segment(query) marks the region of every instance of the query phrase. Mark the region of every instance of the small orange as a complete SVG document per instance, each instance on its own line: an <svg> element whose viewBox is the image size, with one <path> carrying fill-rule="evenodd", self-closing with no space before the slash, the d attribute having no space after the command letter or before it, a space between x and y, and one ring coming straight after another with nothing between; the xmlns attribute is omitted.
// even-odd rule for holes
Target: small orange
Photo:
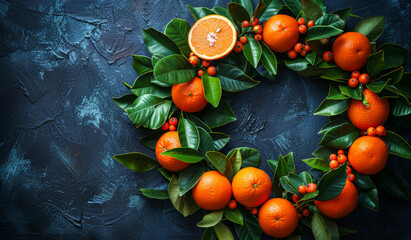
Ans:
<svg viewBox="0 0 411 240"><path fill-rule="evenodd" d="M304 18L299 18L297 21L299 25L304 25L306 21L305 20Z"/></svg>
<svg viewBox="0 0 411 240"><path fill-rule="evenodd" d="M379 136L383 136L386 131L384 126L381 125L377 127L376 130L376 134Z"/></svg>
<svg viewBox="0 0 411 240"><path fill-rule="evenodd" d="M307 27L310 28L314 26L315 26L315 22L312 20L311 20L307 23Z"/></svg>
<svg viewBox="0 0 411 240"><path fill-rule="evenodd" d="M231 21L227 18L223 16L219 15L207 15L194 23L189 32L188 39L189 46L191 50L197 56L202 59L211 60L215 60L220 59L228 55L233 49L235 45L237 37L237 33L235 28Z"/></svg>
<svg viewBox="0 0 411 240"><path fill-rule="evenodd" d="M358 172L362 174L368 175L372 175L377 173L381 171L386 165L389 153L388 147L384 141L377 137L363 136L354 141L349 150L348 159L350 166Z"/></svg>
<svg viewBox="0 0 411 240"><path fill-rule="evenodd" d="M329 166L333 169L334 169L338 168L339 164L337 160L332 160L331 162L330 160Z"/></svg>
<svg viewBox="0 0 411 240"><path fill-rule="evenodd" d="M360 75L358 79L361 84L365 85L369 83L370 79L368 74L364 73Z"/></svg>
<svg viewBox="0 0 411 240"><path fill-rule="evenodd" d="M323 57L324 61L329 62L331 62L333 58L333 55L331 51L326 51L323 53Z"/></svg>
<svg viewBox="0 0 411 240"><path fill-rule="evenodd" d="M306 187L307 186L301 185L298 187L298 192L303 195L305 195L307 191L305 190L307 190Z"/></svg>
<svg viewBox="0 0 411 240"><path fill-rule="evenodd" d="M233 51L237 53L238 53L242 52L243 48L243 44L239 41L237 41Z"/></svg>
<svg viewBox="0 0 411 240"><path fill-rule="evenodd" d="M376 134L376 129L373 127L369 127L367 130L367 135L370 136L375 136Z"/></svg>
<svg viewBox="0 0 411 240"><path fill-rule="evenodd" d="M181 147L178 135L179 134L175 131L170 131L165 133L161 136L157 142L155 150L156 157L160 165L169 171L174 172L176 172L182 170L190 165L190 163L183 162L175 158L169 156L163 155L160 154L163 152L174 148Z"/></svg>
<svg viewBox="0 0 411 240"><path fill-rule="evenodd" d="M356 208L358 201L358 191L354 184L347 180L345 186L340 194L335 198L330 200L324 201L314 201L315 204L319 211L325 215L331 218L338 219L343 217L349 214Z"/></svg>
<svg viewBox="0 0 411 240"><path fill-rule="evenodd" d="M307 32L307 27L305 25L301 25L298 27L299 33L304 34Z"/></svg>
<svg viewBox="0 0 411 240"><path fill-rule="evenodd" d="M232 210L237 208L237 202L234 200L230 200L230 202L228 204L229 209L233 209Z"/></svg>
<svg viewBox="0 0 411 240"><path fill-rule="evenodd" d="M287 200L280 198L273 198L264 203L259 212L258 219L259 224L264 233L270 236L277 238L284 238L288 236L293 233L296 228L298 224L298 215L297 211L291 203Z"/></svg>
<svg viewBox="0 0 411 240"><path fill-rule="evenodd" d="M307 186L307 193L311 193L316 191L317 187L317 185L313 183L309 183Z"/></svg>
<svg viewBox="0 0 411 240"><path fill-rule="evenodd" d="M204 95L204 91L202 81L199 77L194 77L191 81L184 83L173 85L171 95L172 95L172 99L174 103L180 110L191 113L200 111L207 105L207 101Z"/></svg>
<svg viewBox="0 0 411 240"><path fill-rule="evenodd" d="M287 15L282 14L278 14L273 16L265 23L262 34L263 40L268 47L272 50L276 52L286 52L292 48L297 42L299 38L298 24L295 19Z"/></svg>
<svg viewBox="0 0 411 240"><path fill-rule="evenodd" d="M356 88L359 84L359 80L356 78L350 78L349 82L349 86L352 88Z"/></svg>
<svg viewBox="0 0 411 240"><path fill-rule="evenodd" d="M232 194L232 189L229 180L225 177L218 171L209 171L204 173L192 190L193 198L197 205L203 209L211 211L223 209L230 202Z"/></svg>
<svg viewBox="0 0 411 240"><path fill-rule="evenodd" d="M288 51L288 57L291 59L295 59L297 56L297 52L296 54L295 50L292 49Z"/></svg>
<svg viewBox="0 0 411 240"><path fill-rule="evenodd" d="M332 50L334 57L334 62L342 69L346 71L353 71L361 69L366 63L368 57L371 53L371 46L370 42L366 36L360 33L356 32L346 32L336 39L333 45Z"/></svg>
<svg viewBox="0 0 411 240"><path fill-rule="evenodd" d="M358 128L362 130L365 130L370 127L376 127L384 124L387 119L389 115L389 111L390 107L389 102L386 98L380 99L377 94L368 89L364 89L364 95L366 99L369 104L368 106L364 104L361 100L352 99L349 104L347 111L348 116L352 123Z"/></svg>
<svg viewBox="0 0 411 240"><path fill-rule="evenodd" d="M213 66L211 66L207 68L207 73L211 76L212 76L216 75L217 71L215 67Z"/></svg>
<svg viewBox="0 0 411 240"><path fill-rule="evenodd" d="M247 167L240 170L234 177L232 182L233 194L236 201L247 207L256 207L260 205L266 201L269 197L271 192L272 187L272 183L270 178L267 173L260 169L252 167Z"/></svg>

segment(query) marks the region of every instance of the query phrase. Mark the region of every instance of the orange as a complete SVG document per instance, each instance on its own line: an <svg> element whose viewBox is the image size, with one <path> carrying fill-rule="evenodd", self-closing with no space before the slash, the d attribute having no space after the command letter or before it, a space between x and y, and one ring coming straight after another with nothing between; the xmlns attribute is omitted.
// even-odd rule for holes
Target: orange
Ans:
<svg viewBox="0 0 411 240"><path fill-rule="evenodd" d="M297 211L292 204L292 203L287 200L280 198L275 198L269 200L260 208L258 218L259 224L264 233L270 236L277 238L283 238L288 236L293 233L296 228L298 224L298 218Z"/></svg>
<svg viewBox="0 0 411 240"><path fill-rule="evenodd" d="M175 158L169 156L163 155L161 155L161 153L167 150L173 149L181 146L180 143L177 131L170 131L165 133L161 136L157 142L155 150L156 157L161 166L170 171L175 172L179 171L185 168L191 164L189 163L183 162Z"/></svg>
<svg viewBox="0 0 411 240"><path fill-rule="evenodd" d="M209 171L204 173L198 182L192 190L193 198L197 205L203 209L213 211L222 209L227 206L231 199L232 193L232 188L229 180L217 171Z"/></svg>
<svg viewBox="0 0 411 240"><path fill-rule="evenodd" d="M204 95L204 91L202 81L199 77L194 77L191 81L184 83L173 85L171 95L172 95L172 99L174 103L177 107L183 111L191 113L200 111L207 105L207 101Z"/></svg>
<svg viewBox="0 0 411 240"><path fill-rule="evenodd" d="M332 50L335 63L342 69L346 71L353 71L361 69L366 63L367 58L371 53L371 45L367 37L361 33L353 32L346 32L336 39L333 45Z"/></svg>
<svg viewBox="0 0 411 240"><path fill-rule="evenodd" d="M262 34L263 40L268 47L272 50L276 52L286 52L292 48L297 42L299 38L298 22L293 18L287 15L282 14L278 14L273 16L265 23Z"/></svg>
<svg viewBox="0 0 411 240"><path fill-rule="evenodd" d="M378 137L368 136L363 136L354 141L349 150L348 156L348 160L351 167L355 169L359 173L367 175L372 175L377 173L381 171L385 166L387 162L389 151L387 146L385 142Z"/></svg>
<svg viewBox="0 0 411 240"><path fill-rule="evenodd" d="M384 124L387 119L389 115L389 111L390 107L388 99L380 99L377 94L368 89L364 89L364 95L366 99L370 106L363 104L361 100L352 99L347 110L348 116L352 123L358 128L364 130L368 129L370 127L376 127Z"/></svg>
<svg viewBox="0 0 411 240"><path fill-rule="evenodd" d="M191 28L189 32L188 39L189 46L192 51L197 56L202 59L211 60L215 60L220 59L228 55L233 49L235 45L237 37L236 29L230 20L223 16L219 15L208 15L198 20Z"/></svg>
<svg viewBox="0 0 411 240"><path fill-rule="evenodd" d="M272 183L270 178L265 171L252 167L248 167L240 170L234 177L232 183L234 197L236 201L247 207L256 207L262 204L269 198L271 191L272 187Z"/></svg>
<svg viewBox="0 0 411 240"><path fill-rule="evenodd" d="M330 200L324 201L314 201L316 206L321 213L331 218L338 219L343 217L349 214L356 208L358 200L358 191L354 184L347 180L345 186L340 194L335 198Z"/></svg>

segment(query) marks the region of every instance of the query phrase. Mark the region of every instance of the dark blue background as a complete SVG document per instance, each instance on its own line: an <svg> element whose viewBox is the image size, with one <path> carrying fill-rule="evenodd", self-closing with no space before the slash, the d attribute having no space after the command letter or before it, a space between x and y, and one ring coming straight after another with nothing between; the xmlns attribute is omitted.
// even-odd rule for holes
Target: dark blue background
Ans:
<svg viewBox="0 0 411 240"><path fill-rule="evenodd" d="M171 19L177 17L194 22L185 4L211 8L215 5L226 6L229 1L147 0L96 1L64 0L24 0L14 1L0 0L0 61L1 77L0 100L0 156L1 162L0 239L200 239L203 230L195 226L202 216L201 211L185 219L175 210L169 201L150 200L141 195L139 188L166 188L167 183L157 171L141 174L130 171L112 159L112 155L132 151L139 151L152 155L154 154L136 141L145 133L135 128L124 113L110 99L128 93L121 81L132 83L137 75L131 65L131 54L148 54L142 40L142 29L149 26L162 30ZM264 81L254 89L241 93L231 106L239 119L221 130L232 136L232 140L225 150L241 146L255 147L261 151L262 161L261 167L272 176L265 160L294 151L298 172L308 168L298 160L310 157L321 137L315 133L328 121L326 117L313 116L313 112L327 94L328 81L304 79L287 69L280 68L276 83ZM411 211L410 203L382 193L379 196L381 212L377 213L361 207L344 220L358 228L359 232L344 239L410 239L407 230L411 229L409 218ZM410 49L410 1L339 0L326 2L330 11L351 6L354 14L362 16L383 15L387 20L386 29L379 42L393 42ZM396 171L410 186L410 161L391 156L387 167ZM396 129L404 136L411 141L410 130ZM348 29L353 28L358 19L352 19ZM405 70L410 71L410 56Z"/></svg>

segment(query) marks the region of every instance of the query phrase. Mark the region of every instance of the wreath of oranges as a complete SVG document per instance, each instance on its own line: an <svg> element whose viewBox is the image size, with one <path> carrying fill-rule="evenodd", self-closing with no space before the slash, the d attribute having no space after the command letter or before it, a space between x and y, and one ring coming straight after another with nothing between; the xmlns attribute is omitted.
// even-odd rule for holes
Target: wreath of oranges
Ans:
<svg viewBox="0 0 411 240"><path fill-rule="evenodd" d="M387 120L406 126L411 116L411 102L410 73L404 72L403 66L407 50L395 44L383 44L379 47L374 43L381 35L385 25L385 18L381 16L368 17L360 21L354 29L347 31L346 24L351 14L350 7L327 14L323 1L260 1L254 10L249 0L230 2L227 9L218 7L212 9L188 6L196 22L191 26L183 19L172 19L163 33L151 28L142 30L144 41L152 57L133 55L133 65L139 76L133 85L125 84L132 94L113 99L136 126L150 129L151 133L139 141L155 152L156 160L142 153L115 154L114 159L131 169L142 173L155 169L169 181L168 189L141 189L142 194L150 198L170 200L176 209L186 217L202 208L206 213L197 226L205 229L203 239L234 239L232 232L223 222L231 221L239 239L259 239L263 233L277 238L299 235L309 228L316 239L336 239L341 235L355 232L354 228L335 220L347 216L360 204L378 211L378 190L383 190L409 201L410 195L399 176L385 168L390 153L411 160L411 147L401 136L384 128ZM256 149L243 147L233 149L225 154L221 152L230 137L213 129L237 120L223 92L239 92L253 87L259 83L254 77L261 77L274 80L278 64L283 64L303 77L315 77L331 80L329 94L313 114L327 116L331 119L319 132L323 137L317 150L313 153L314 158L301 160L322 174L314 176L309 172L296 173L292 153L267 162L273 172L273 178L259 168L260 156ZM282 11L285 5L291 11Z"/></svg>

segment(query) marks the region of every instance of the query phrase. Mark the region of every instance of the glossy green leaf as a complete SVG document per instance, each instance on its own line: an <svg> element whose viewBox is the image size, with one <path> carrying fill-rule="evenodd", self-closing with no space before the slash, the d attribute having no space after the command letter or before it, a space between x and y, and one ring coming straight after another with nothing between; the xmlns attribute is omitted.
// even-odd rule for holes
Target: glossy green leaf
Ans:
<svg viewBox="0 0 411 240"><path fill-rule="evenodd" d="M143 37L145 44L149 51L152 55L156 54L160 54L166 56L172 55L175 54L180 54L180 51L177 45L168 37L159 31L153 28L149 28L147 29L143 29Z"/></svg>
<svg viewBox="0 0 411 240"><path fill-rule="evenodd" d="M242 161L242 168L249 167L254 167L258 168L260 164L260 156L259 151L253 148L245 147L240 147L230 151L227 155L229 157L231 157L236 149L241 153Z"/></svg>
<svg viewBox="0 0 411 240"><path fill-rule="evenodd" d="M326 132L323 137L320 143L320 144L331 148L340 149L345 149L349 147L359 136L359 130L354 126L351 124L347 123L340 126L331 129Z"/></svg>
<svg viewBox="0 0 411 240"><path fill-rule="evenodd" d="M348 85L339 85L339 88L342 94L344 94L344 95L354 99L361 100L363 99L363 93L360 86L355 88L352 88Z"/></svg>
<svg viewBox="0 0 411 240"><path fill-rule="evenodd" d="M371 179L368 175L363 175L357 172L355 172L354 175L355 175L355 179L354 181L356 185L360 188L365 190L369 190L375 188L375 186Z"/></svg>
<svg viewBox="0 0 411 240"><path fill-rule="evenodd" d="M152 150L155 150L156 145L158 140L164 133L165 132L161 130L161 131L154 132L147 135L143 137L138 139L138 141L147 147Z"/></svg>
<svg viewBox="0 0 411 240"><path fill-rule="evenodd" d="M304 184L304 182L300 179L298 175L291 173L290 173L286 176L284 176L280 178L280 181L283 188L287 191L291 193L299 196L302 197L302 195L298 192L298 188L299 186Z"/></svg>
<svg viewBox="0 0 411 240"><path fill-rule="evenodd" d="M207 101L215 107L217 107L219 104L222 94L222 89L220 79L216 77L212 77L205 73L201 76L201 77L204 90L204 94Z"/></svg>
<svg viewBox="0 0 411 240"><path fill-rule="evenodd" d="M252 15L253 17L253 8L252 4L250 0L233 0L232 2L238 3L239 4L243 6L246 10L251 18Z"/></svg>
<svg viewBox="0 0 411 240"><path fill-rule="evenodd" d="M304 197L300 199L300 201L304 201L312 199L318 196L319 192L317 189L315 192L308 193L304 195Z"/></svg>
<svg viewBox="0 0 411 240"><path fill-rule="evenodd" d="M276 166L275 169L272 168L274 172L273 179L273 190L277 196L281 196L283 188L280 183L280 179L283 177L288 175L289 173L288 167L286 162L283 156L280 155ZM271 165L269 161L269 164L271 167L272 163Z"/></svg>
<svg viewBox="0 0 411 240"><path fill-rule="evenodd" d="M396 67L401 66L405 62L408 50L405 48L396 44L388 43L384 43L377 49L379 50L383 50L384 52L384 69L387 69Z"/></svg>
<svg viewBox="0 0 411 240"><path fill-rule="evenodd" d="M224 174L231 182L235 174L240 170L242 163L242 158L241 153L237 148L232 155L229 158L227 162L227 164Z"/></svg>
<svg viewBox="0 0 411 240"><path fill-rule="evenodd" d="M171 181L172 176L172 172L169 171L164 168L160 167L155 170L159 171L167 180Z"/></svg>
<svg viewBox="0 0 411 240"><path fill-rule="evenodd" d="M268 48L266 44L262 42L261 46L262 48L262 50L261 61L265 68L272 74L276 75L277 73L277 60L273 52Z"/></svg>
<svg viewBox="0 0 411 240"><path fill-rule="evenodd" d="M329 166L329 162L323 159L319 158L312 158L308 159L301 160L304 162L308 165L313 168L318 169L324 172L327 172L332 169Z"/></svg>
<svg viewBox="0 0 411 240"><path fill-rule="evenodd" d="M401 81L401 80L403 76L404 71L404 67L402 66L398 68L393 70L386 74L380 76L377 80L378 81L376 82L381 81L387 82L387 84L391 84L394 85ZM367 85L368 87L368 84Z"/></svg>
<svg viewBox="0 0 411 240"><path fill-rule="evenodd" d="M339 234L339 230L335 220L326 216L323 216L324 221L326 226L327 231L330 233L331 237L332 240L339 240L340 238Z"/></svg>
<svg viewBox="0 0 411 240"><path fill-rule="evenodd" d="M197 127L198 129L200 139L199 150L200 152L204 154L209 151L214 151L215 149L213 140L209 133L207 131L200 127Z"/></svg>
<svg viewBox="0 0 411 240"><path fill-rule="evenodd" d="M199 146L199 134L196 125L191 121L187 119L183 118L181 118L178 124L178 128L177 129L180 142L181 146L191 148L196 150Z"/></svg>
<svg viewBox="0 0 411 240"><path fill-rule="evenodd" d="M132 152L128 153L115 155L113 157L114 159L122 164L129 169L132 170L139 172L146 172L158 166L159 166L158 162L150 157L144 154L136 152Z"/></svg>
<svg viewBox="0 0 411 240"><path fill-rule="evenodd" d="M213 7L212 11L218 14L219 15L227 17L233 24L238 32L238 30L239 30L237 25L236 25L228 11L228 9L222 7L216 6L214 7Z"/></svg>
<svg viewBox="0 0 411 240"><path fill-rule="evenodd" d="M407 200L411 200L411 196L408 189L403 181L397 174L386 168L381 171L381 172L377 174L377 184L378 188L391 194L399 198L401 198Z"/></svg>
<svg viewBox="0 0 411 240"><path fill-rule="evenodd" d="M352 8L350 7L347 8L341 9L334 12L332 13L338 15L345 23L345 24L347 23L351 13Z"/></svg>
<svg viewBox="0 0 411 240"><path fill-rule="evenodd" d="M342 113L347 109L349 104L349 100L331 100L325 99L315 111L314 110L314 115L331 116L337 115Z"/></svg>
<svg viewBox="0 0 411 240"><path fill-rule="evenodd" d="M255 68L256 68L261 57L262 53L262 48L259 42L254 39L255 38L249 37L247 43L245 43L243 47L243 51L244 55L250 64Z"/></svg>
<svg viewBox="0 0 411 240"><path fill-rule="evenodd" d="M337 221L338 228L340 236L345 236L351 234L357 233L358 231L353 227L341 221Z"/></svg>
<svg viewBox="0 0 411 240"><path fill-rule="evenodd" d="M204 7L193 7L189 5L187 5L195 21L199 20L199 19L208 15L216 14L216 13L209 9Z"/></svg>
<svg viewBox="0 0 411 240"><path fill-rule="evenodd" d="M240 210L237 208L233 210L226 207L224 210L224 216L229 220L234 223L241 225L244 225L243 216L241 214Z"/></svg>
<svg viewBox="0 0 411 240"><path fill-rule="evenodd" d="M138 74L139 75L141 75L148 72L153 71L153 66L151 62L151 59L146 56L140 55L136 55L132 54L133 60L133 64L132 62L133 67Z"/></svg>
<svg viewBox="0 0 411 240"><path fill-rule="evenodd" d="M152 72L147 72L147 73L140 75L135 81L131 89L131 92L137 96L140 96L146 94L152 94L157 96L163 98L171 96L171 90L170 88L166 88L155 85L154 86L151 82L154 77Z"/></svg>
<svg viewBox="0 0 411 240"><path fill-rule="evenodd" d="M214 229L212 228L207 228L204 232L202 237L201 240L216 240L216 235L215 237Z"/></svg>
<svg viewBox="0 0 411 240"><path fill-rule="evenodd" d="M218 151L222 149L228 142L230 140L230 136L227 135L223 133L215 132L211 132L209 133L213 140L214 146L214 148Z"/></svg>
<svg viewBox="0 0 411 240"><path fill-rule="evenodd" d="M302 9L301 8L300 1L298 0L283 0L286 5L292 12L296 17Z"/></svg>
<svg viewBox="0 0 411 240"><path fill-rule="evenodd" d="M385 26L385 17L381 16L371 16L360 21L356 26L353 31L361 33L367 37L370 41L371 42L375 42L382 34L384 30Z"/></svg>
<svg viewBox="0 0 411 240"><path fill-rule="evenodd" d="M209 160L220 173L224 175L224 174L226 170L228 159L225 155L219 152L215 151L210 151L206 153L206 155Z"/></svg>
<svg viewBox="0 0 411 240"><path fill-rule="evenodd" d="M313 178L312 177L308 172L304 171L302 172L298 175L300 178L301 179L304 181L304 185L306 185L313 182Z"/></svg>
<svg viewBox="0 0 411 240"><path fill-rule="evenodd" d="M234 113L228 103L222 101L217 108L213 108L212 106L207 106L204 110L200 112L200 119L211 128L219 127L236 120L236 117Z"/></svg>
<svg viewBox="0 0 411 240"><path fill-rule="evenodd" d="M371 76L369 77L373 77L375 76L383 70L385 65L384 60L384 53L386 53L382 50L379 51L374 53L369 56L368 56L366 64L367 73Z"/></svg>
<svg viewBox="0 0 411 240"><path fill-rule="evenodd" d="M343 30L337 28L332 26L326 26L321 25L317 26L314 26L308 29L306 34L306 38L309 40L317 40L330 37L335 36L343 32Z"/></svg>
<svg viewBox="0 0 411 240"><path fill-rule="evenodd" d="M342 191L345 186L347 177L346 169L347 167L347 162L338 167L338 168L323 175L318 184L319 195L316 198L316 200L321 201L326 201L332 199L333 199L339 195Z"/></svg>
<svg viewBox="0 0 411 240"><path fill-rule="evenodd" d="M186 117L192 121L195 125L202 128L208 132L211 132L211 130L208 125L207 125L197 117L195 115L188 113L184 113Z"/></svg>
<svg viewBox="0 0 411 240"><path fill-rule="evenodd" d="M196 212L199 208L195 203L190 193L188 193L183 196L179 196L180 188L178 182L178 177L174 174L168 186L168 191L170 199L170 200L175 208L185 217L190 215Z"/></svg>
<svg viewBox="0 0 411 240"><path fill-rule="evenodd" d="M285 65L290 69L297 72L305 70L309 67L307 66L311 63L307 60L302 58L296 58L298 59L290 60L284 60Z"/></svg>
<svg viewBox="0 0 411 240"><path fill-rule="evenodd" d="M334 83L331 82L329 86L329 92L327 96L327 99L330 100L340 100L349 99L349 96L344 95L341 91L340 88L341 85Z"/></svg>
<svg viewBox="0 0 411 240"><path fill-rule="evenodd" d="M247 20L248 22L250 19L250 17L246 9L241 5L237 3L232 2L228 4L228 10L236 26L237 25L241 24L243 21Z"/></svg>
<svg viewBox="0 0 411 240"><path fill-rule="evenodd" d="M249 89L257 85L259 82L254 80L248 76L244 74L241 70L233 66L226 64L219 64L217 68L217 73L216 77L220 79L222 87L225 91L233 92L237 92Z"/></svg>
<svg viewBox="0 0 411 240"><path fill-rule="evenodd" d="M281 10L283 9L284 5L282 1L280 0L270 0L266 1L266 7L264 11L260 17L259 16L259 21L261 22L265 22L270 18L275 15Z"/></svg>
<svg viewBox="0 0 411 240"><path fill-rule="evenodd" d="M188 40L188 34L190 30L190 25L184 20L176 18L173 18L167 25L164 32L166 36L173 40L183 54L187 57L188 57L191 51L189 47Z"/></svg>
<svg viewBox="0 0 411 240"><path fill-rule="evenodd" d="M399 135L393 132L387 130L387 134L383 139L386 143L390 153L407 159L411 159L411 148L408 142L403 138Z"/></svg>
<svg viewBox="0 0 411 240"><path fill-rule="evenodd" d="M255 240L259 240L261 238L262 232L262 231L259 225L258 220L255 216L250 213L250 211L241 209L242 217L243 215L244 225L242 225L244 226L235 224L234 227L235 230L239 239Z"/></svg>
<svg viewBox="0 0 411 240"><path fill-rule="evenodd" d="M288 170L291 173L295 173L295 165L293 156L293 152L288 153L285 157L284 155L284 160L285 160L287 164Z"/></svg>
<svg viewBox="0 0 411 240"><path fill-rule="evenodd" d="M187 82L191 80L195 77L196 73L193 67L186 58L181 55L173 55L160 59L155 66L154 71L154 75L156 80L163 83L170 84L174 84Z"/></svg>
<svg viewBox="0 0 411 240"><path fill-rule="evenodd" d="M343 83L347 83L350 77L347 73L339 68L333 68L324 72L324 73L321 77L321 78L329 80Z"/></svg>
<svg viewBox="0 0 411 240"><path fill-rule="evenodd" d="M263 13L266 8L266 5L264 0L260 0L262 1L258 1L258 3L254 11L252 16L255 18L260 19L261 14Z"/></svg>
<svg viewBox="0 0 411 240"><path fill-rule="evenodd" d="M151 116L153 113L156 106L162 103L166 102L167 101L157 96L151 94L147 94L139 97L138 97L132 105L132 107L126 109L127 114L130 119L135 125L139 126L143 124L147 121L148 121Z"/></svg>
<svg viewBox="0 0 411 240"><path fill-rule="evenodd" d="M311 228L314 236L316 240L332 240L330 232L327 229L326 224L322 216L319 212L314 212L314 214L311 220Z"/></svg>
<svg viewBox="0 0 411 240"><path fill-rule="evenodd" d="M149 198L155 199L159 199L161 200L170 198L167 190L163 190L147 189L139 189L142 193L145 196Z"/></svg>
<svg viewBox="0 0 411 240"><path fill-rule="evenodd" d="M374 211L379 211L378 194L377 188L374 188L370 190L360 190L359 192L359 196L358 203L363 206L368 208Z"/></svg>
<svg viewBox="0 0 411 240"><path fill-rule="evenodd" d="M339 15L335 14L326 14L318 19L317 21L316 19L315 25L317 26L319 25L332 26L339 29L344 29L345 23L344 21Z"/></svg>
<svg viewBox="0 0 411 240"><path fill-rule="evenodd" d="M377 81L367 84L367 88L375 93L379 93L383 90L387 83L388 82L380 81Z"/></svg>
<svg viewBox="0 0 411 240"><path fill-rule="evenodd" d="M313 51L310 51L310 53L309 51L305 57L308 62L312 65L316 64L315 63L316 58L317 54ZM319 75L321 75L320 73Z"/></svg>
<svg viewBox="0 0 411 240"><path fill-rule="evenodd" d="M181 161L189 163L195 163L200 161L205 158L203 156L199 151L198 151L192 148L186 147L180 147L176 148L170 149L161 153L161 155L164 155L173 157Z"/></svg>
<svg viewBox="0 0 411 240"><path fill-rule="evenodd" d="M179 196L182 196L192 189L197 183L200 179L206 170L203 166L197 165L192 165L188 167L181 171L178 181L179 187L180 189Z"/></svg>
<svg viewBox="0 0 411 240"><path fill-rule="evenodd" d="M411 106L409 102L403 97L401 97L397 99L391 99L390 102L390 108L391 114L398 117L410 115L411 113Z"/></svg>
<svg viewBox="0 0 411 240"><path fill-rule="evenodd" d="M349 123L349 120L344 118L340 118L342 119L336 119L329 122L317 133L320 134L324 134L329 130L333 128L338 127L346 123Z"/></svg>
<svg viewBox="0 0 411 240"><path fill-rule="evenodd" d="M164 58L166 56L159 54L154 54L152 57L151 61L152 63L153 68L154 68L157 63L160 59ZM153 69L151 70L153 71Z"/></svg>
<svg viewBox="0 0 411 240"><path fill-rule="evenodd" d="M133 94L127 94L117 98L112 98L112 99L118 107L122 109L122 110L126 112L126 109L131 107L133 103L136 99L137 97Z"/></svg>
<svg viewBox="0 0 411 240"><path fill-rule="evenodd" d="M214 211L204 216L202 220L198 223L197 224L198 227L209 228L207 227L212 227L218 224L221 220L223 216L223 210L218 210L220 211Z"/></svg>
<svg viewBox="0 0 411 240"><path fill-rule="evenodd" d="M167 121L169 112L171 107L172 101L167 101L165 102L160 104L155 107L154 111L149 120L148 125L149 128L154 130L158 129Z"/></svg>
<svg viewBox="0 0 411 240"><path fill-rule="evenodd" d="M335 150L327 147L322 146L320 147L313 152L313 155L317 157L318 158L325 159L323 160L328 160L330 155L334 153L335 155Z"/></svg>
<svg viewBox="0 0 411 240"><path fill-rule="evenodd" d="M304 12L309 19L315 21L321 17L322 15L323 17L323 12L320 6L316 4L313 0L301 0L300 3L302 11Z"/></svg>
<svg viewBox="0 0 411 240"><path fill-rule="evenodd" d="M213 227L214 230L216 235L219 240L234 240L234 237L229 228L221 222L219 223Z"/></svg>

